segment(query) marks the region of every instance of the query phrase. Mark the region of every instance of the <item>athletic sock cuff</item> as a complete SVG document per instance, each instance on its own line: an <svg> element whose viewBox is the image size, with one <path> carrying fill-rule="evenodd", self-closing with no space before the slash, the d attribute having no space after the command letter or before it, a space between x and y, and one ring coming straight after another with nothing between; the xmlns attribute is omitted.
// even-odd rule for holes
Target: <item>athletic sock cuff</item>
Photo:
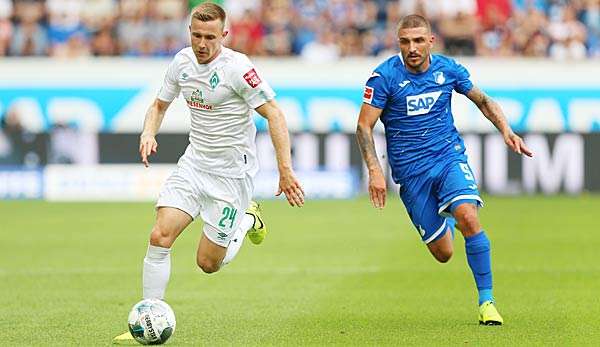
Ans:
<svg viewBox="0 0 600 347"><path fill-rule="evenodd" d="M484 231L482 231L472 236L465 238L465 246L467 254L475 254L483 252L489 251L490 247L490 242L486 235Z"/></svg>
<svg viewBox="0 0 600 347"><path fill-rule="evenodd" d="M172 248L159 247L161 246L148 245L147 253L146 254L146 258L151 259L158 259L156 260L163 259L170 255L171 249Z"/></svg>

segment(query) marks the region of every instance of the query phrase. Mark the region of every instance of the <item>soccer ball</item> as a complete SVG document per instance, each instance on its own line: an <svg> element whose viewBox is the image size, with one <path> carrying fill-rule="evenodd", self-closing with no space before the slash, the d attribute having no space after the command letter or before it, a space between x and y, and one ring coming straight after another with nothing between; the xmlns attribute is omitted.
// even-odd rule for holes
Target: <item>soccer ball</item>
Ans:
<svg viewBox="0 0 600 347"><path fill-rule="evenodd" d="M146 345L163 344L168 340L175 330L176 322L174 313L170 306L164 301L156 299L145 299L134 305L129 314L128 321L129 330L134 339L140 343Z"/></svg>

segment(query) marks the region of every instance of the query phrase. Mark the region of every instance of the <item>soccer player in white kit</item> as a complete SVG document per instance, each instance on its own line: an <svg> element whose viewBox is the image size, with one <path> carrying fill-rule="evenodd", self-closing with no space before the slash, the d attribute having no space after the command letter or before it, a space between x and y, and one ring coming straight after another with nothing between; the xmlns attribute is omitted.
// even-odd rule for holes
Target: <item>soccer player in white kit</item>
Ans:
<svg viewBox="0 0 600 347"><path fill-rule="evenodd" d="M212 3L204 3L193 9L190 26L191 46L179 51L169 66L161 89L146 115L139 150L143 164L148 165L148 157L157 151L158 145L155 138L165 113L171 102L182 93L191 112L190 143L174 171L164 184L157 203L157 216L143 266L143 297L162 299L170 276L170 258L171 246L182 231L198 216L204 221L203 233L197 252L197 264L205 273L213 273L232 260L239 250L246 233L253 243L258 244L265 238L266 230L258 205L252 201L253 177L258 169L254 140L256 131L252 117L253 109L268 120L270 134L276 154L280 177L277 195L284 193L290 205L301 207L304 202L304 192L292 169L288 131L283 114L274 100L275 93L263 79L245 55L222 46L222 42L228 33L224 28L226 14L222 8ZM127 331L114 340L133 339Z"/></svg>

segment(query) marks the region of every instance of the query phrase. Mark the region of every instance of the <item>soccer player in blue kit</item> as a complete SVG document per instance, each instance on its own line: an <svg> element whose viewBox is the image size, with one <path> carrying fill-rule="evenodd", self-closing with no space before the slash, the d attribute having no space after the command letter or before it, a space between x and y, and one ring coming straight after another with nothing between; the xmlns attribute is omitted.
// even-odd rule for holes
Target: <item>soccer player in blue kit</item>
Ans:
<svg viewBox="0 0 600 347"><path fill-rule="evenodd" d="M522 139L512 131L499 105L473 84L467 70L452 59L441 55L430 55L434 40L429 22L421 15L409 15L400 20L398 27L399 54L388 59L375 69L366 84L357 127L357 139L369 173L369 193L372 204L377 208L384 208L386 195L386 181L374 147L372 130L378 119L384 124L388 154L393 180L400 185L400 195L412 222L435 259L443 263L448 261L453 253L453 227L457 227L464 235L467 260L475 280L479 295L479 323L487 325L501 325L504 321L496 309L492 291L492 280L490 243L478 220L478 208L483 205L474 177L468 163L463 140L454 125L451 109L452 90L467 96L495 126L502 135L507 145L516 153L532 156Z"/></svg>

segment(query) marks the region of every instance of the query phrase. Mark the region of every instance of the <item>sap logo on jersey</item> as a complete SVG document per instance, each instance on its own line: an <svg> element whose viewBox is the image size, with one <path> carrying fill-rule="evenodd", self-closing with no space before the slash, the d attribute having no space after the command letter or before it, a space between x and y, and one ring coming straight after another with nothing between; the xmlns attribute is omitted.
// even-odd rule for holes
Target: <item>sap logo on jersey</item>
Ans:
<svg viewBox="0 0 600 347"><path fill-rule="evenodd" d="M413 96L406 96L407 106L407 115L419 115L429 113L432 108L438 99L442 92L443 91L436 91L438 92L433 92L421 94Z"/></svg>

